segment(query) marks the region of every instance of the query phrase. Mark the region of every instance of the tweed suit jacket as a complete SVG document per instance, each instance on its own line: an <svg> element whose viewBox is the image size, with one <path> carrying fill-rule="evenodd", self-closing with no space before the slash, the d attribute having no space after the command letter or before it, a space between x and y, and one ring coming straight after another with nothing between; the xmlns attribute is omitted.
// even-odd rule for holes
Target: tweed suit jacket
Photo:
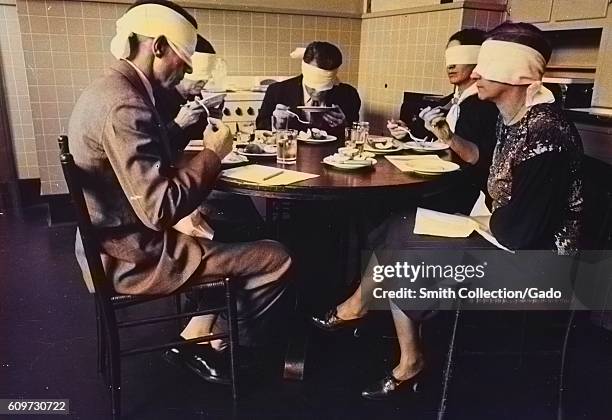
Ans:
<svg viewBox="0 0 612 420"><path fill-rule="evenodd" d="M180 169L171 168L171 154L165 126L149 97L136 71L126 61L117 61L105 76L93 82L78 99L69 122L69 135L71 152L82 174L81 180L87 205L101 248L101 255L107 278L111 279L117 292L135 294L167 294L179 288L193 273L200 264L205 250L197 240L172 229L173 225L198 207L211 189L220 171L220 160L211 150L203 150ZM77 233L76 255L90 289L91 285L80 238Z"/></svg>

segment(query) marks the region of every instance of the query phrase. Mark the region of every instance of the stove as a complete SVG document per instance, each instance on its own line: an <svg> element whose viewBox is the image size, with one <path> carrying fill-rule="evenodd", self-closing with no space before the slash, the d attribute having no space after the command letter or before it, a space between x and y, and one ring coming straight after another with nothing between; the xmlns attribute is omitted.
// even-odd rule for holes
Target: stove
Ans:
<svg viewBox="0 0 612 420"><path fill-rule="evenodd" d="M238 131L249 131L253 129L257 115L261 106L265 93L265 86L270 84L273 81L282 81L292 76L227 76L226 81L227 88L222 120L226 123L234 134Z"/></svg>

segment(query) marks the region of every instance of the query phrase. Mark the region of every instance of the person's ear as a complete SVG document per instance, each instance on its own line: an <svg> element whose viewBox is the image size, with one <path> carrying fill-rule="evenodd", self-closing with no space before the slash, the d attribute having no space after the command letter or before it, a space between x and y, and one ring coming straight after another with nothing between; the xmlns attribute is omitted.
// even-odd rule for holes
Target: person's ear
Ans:
<svg viewBox="0 0 612 420"><path fill-rule="evenodd" d="M159 36L154 39L152 47L155 57L159 58L163 57L166 53L169 46L167 40L165 36L161 35L162 36Z"/></svg>

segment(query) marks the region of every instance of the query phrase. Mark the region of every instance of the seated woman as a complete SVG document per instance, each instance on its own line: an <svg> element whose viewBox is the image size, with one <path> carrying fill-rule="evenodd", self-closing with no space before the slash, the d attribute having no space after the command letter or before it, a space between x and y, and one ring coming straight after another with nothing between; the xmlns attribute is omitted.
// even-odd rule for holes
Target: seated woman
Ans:
<svg viewBox="0 0 612 420"><path fill-rule="evenodd" d="M446 70L450 83L454 85L454 93L440 100L443 106L432 109L427 107L419 114L425 121L425 127L445 143L463 160L473 166L461 173L456 182L447 193L426 198L420 205L424 207L447 212L468 214L480 191L485 189L495 143L495 126L497 121L498 111L493 103L479 99L475 81L470 76L477 62L480 46L485 38L485 32L478 29L464 29L450 36L445 52ZM408 134L400 127L406 127L405 122L390 120L388 126L391 135L397 139L404 140ZM444 109L448 109L447 117L434 127L430 124L431 116L438 116Z"/></svg>
<svg viewBox="0 0 612 420"><path fill-rule="evenodd" d="M539 29L530 24L520 23L505 23L492 30L481 48L477 65L472 76L476 79L479 98L493 101L501 113L497 123L497 141L488 182L488 191L493 200L493 212L490 220L484 220L500 243L511 249L551 249L562 255L577 251L582 207L581 140L575 128L552 103L555 97L540 84L546 64L551 54L551 48ZM399 362L391 373L362 392L362 396L368 398L387 398L402 389L411 390L425 364L419 340L417 322L425 318L429 313L401 310L396 302L389 300L401 353ZM373 247L378 251L416 248L427 242L437 242L440 248L471 246L481 238L456 239L411 236L415 217L411 214L392 218L370 236L374 243L379 236L385 238ZM355 293L345 301L321 318L313 318L314 323L324 330L331 331L353 324L367 313L375 283L366 275ZM437 125L443 116L439 113L430 118L432 127ZM377 264L375 255L369 265Z"/></svg>

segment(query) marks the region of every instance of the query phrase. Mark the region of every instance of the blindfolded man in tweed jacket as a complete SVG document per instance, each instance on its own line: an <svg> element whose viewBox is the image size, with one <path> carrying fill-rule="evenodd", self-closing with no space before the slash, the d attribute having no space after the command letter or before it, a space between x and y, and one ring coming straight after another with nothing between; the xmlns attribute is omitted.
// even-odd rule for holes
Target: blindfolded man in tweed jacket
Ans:
<svg viewBox="0 0 612 420"><path fill-rule="evenodd" d="M213 187L221 167L220 161L231 149L231 134L221 121L212 119L205 133L205 148L178 169L171 167L171 153L165 127L155 107L154 90L175 86L191 68L190 57L195 47L197 23L187 12L169 1L137 2L118 22L116 35L110 49L118 60L103 77L84 90L75 107L69 123L69 136L74 160L83 173L82 181L87 206L101 246L101 256L107 276L118 293L137 294L168 294L186 284L228 277L240 282L238 309L239 326L252 325L279 299L286 287L286 275L292 261L283 246L273 241L227 244L189 236L174 230L172 226L197 208ZM199 317L192 319L182 336L188 338L208 333L215 329L211 317ZM81 267L86 267L84 254L77 234L76 254ZM224 376L219 370L210 371L206 366L202 377L224 382L213 376ZM245 329L241 328L242 345L254 340ZM198 345L198 351L215 352L207 345ZM223 348L223 343L213 342L215 349ZM83 270L87 282L88 273Z"/></svg>

